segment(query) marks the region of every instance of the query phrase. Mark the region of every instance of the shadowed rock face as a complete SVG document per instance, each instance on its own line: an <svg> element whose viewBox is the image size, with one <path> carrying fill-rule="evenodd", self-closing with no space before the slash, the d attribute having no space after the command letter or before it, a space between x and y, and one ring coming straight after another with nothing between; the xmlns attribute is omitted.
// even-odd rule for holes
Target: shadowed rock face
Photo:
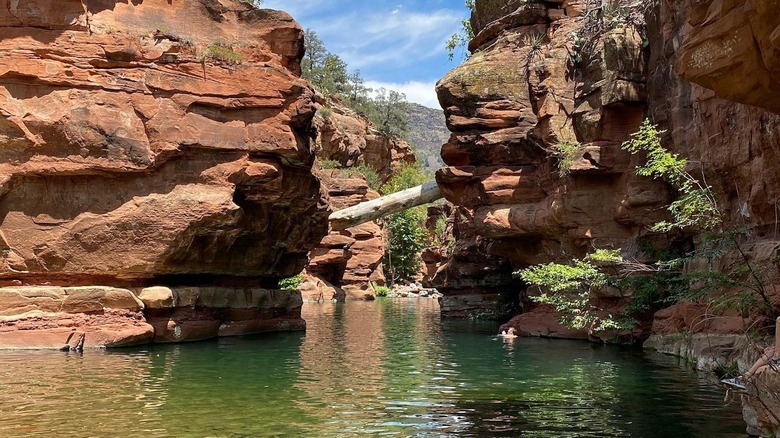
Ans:
<svg viewBox="0 0 780 438"><path fill-rule="evenodd" d="M348 170L357 166L372 169L376 172L379 182L387 182L404 164L413 164L416 159L412 146L402 139L383 136L369 120L334 100L326 100L318 95L320 103L313 123L317 130L315 153L320 160L338 164L344 170L324 169L318 173L328 194L328 202L332 210L336 211L379 197L378 193L370 187L365 177L356 170ZM341 231L329 230L329 234L311 251L309 263L306 269L308 277L301 287L305 301L320 301L324 299L374 299L373 283L384 285L385 281L382 263L386 247L385 235L380 221L372 221Z"/></svg>
<svg viewBox="0 0 780 438"><path fill-rule="evenodd" d="M385 282L382 263L387 245L382 226L376 221L371 221L340 231L330 230L328 235L324 237L310 254L309 263L306 268L309 277L302 289L304 300L311 301L357 299L364 299L368 295L373 298L374 291L372 282L383 286ZM352 174L348 170L321 170L319 175L328 191L330 207L335 211L377 198L380 194L369 188L365 178L359 174Z"/></svg>
<svg viewBox="0 0 780 438"><path fill-rule="evenodd" d="M642 257L635 239L643 236L663 248L666 237L647 234L646 226L656 221L671 198L664 185L632 174L638 159L626 155L618 147L647 115L664 130L663 146L690 159L691 171L712 186L722 210L725 230L750 225L752 232L740 247L763 279L771 303L778 308L777 209L780 198L780 179L777 170L780 148L780 109L778 105L778 2L771 0L725 2L659 1L646 11L647 40L625 27L603 32L578 47L569 36L588 22L583 17L583 2L565 0L559 7L548 3L477 0L471 26L479 33L470 45L477 53L439 82L437 90L453 136L441 151L448 167L436 175L448 200L472 210L477 239L488 239L487 252L508 259L514 268L579 256L591 248L621 247L626 257ZM757 307L747 319L733 310L719 311L694 303L683 303L660 311L642 327L651 337L645 347L696 358L698 366L709 369L717 360L736 360L744 370L758 354L748 350L743 330L750 326L769 326ZM557 326L557 314L538 307L508 323L525 334L584 338L586 333L572 333ZM751 432L777 432L777 421L757 397L746 397L744 407ZM553 145L562 140L581 143L568 176L558 177ZM715 265L728 269L744 262L738 251L726 251ZM458 278L443 284L444 300L458 298ZM766 369L759 382L777 394L774 372ZM679 340L681 331L692 335L684 346ZM690 242L697 244L702 236L693 235ZM457 257L446 262L457 265Z"/></svg>
<svg viewBox="0 0 780 438"><path fill-rule="evenodd" d="M301 272L311 249L327 231L326 201L318 179L312 174L311 121L315 111L312 88L299 77L304 33L286 12L259 10L235 0L180 1L73 1L33 0L0 4L0 285L96 285L132 287L151 285L275 288L277 280ZM301 327L299 312L290 326Z"/></svg>
<svg viewBox="0 0 780 438"><path fill-rule="evenodd" d="M780 20L776 17L780 3L776 0L742 0L733 2L715 1L686 6L689 28L681 32L682 42L675 65L676 73L689 81L713 90L718 97L767 109L775 113L780 113L780 101L767 96L777 96L780 91Z"/></svg>

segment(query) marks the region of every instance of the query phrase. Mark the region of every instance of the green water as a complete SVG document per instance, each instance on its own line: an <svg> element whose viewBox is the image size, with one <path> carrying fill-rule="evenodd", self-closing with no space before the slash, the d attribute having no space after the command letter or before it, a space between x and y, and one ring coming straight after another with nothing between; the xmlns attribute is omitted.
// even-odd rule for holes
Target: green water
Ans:
<svg viewBox="0 0 780 438"><path fill-rule="evenodd" d="M723 389L705 376L698 375L673 358L625 349L558 340L519 339L509 344L492 336L495 325L475 326L466 321L440 321L435 301L421 299L304 306L309 332L254 336L180 345L162 345L114 351L88 351L82 354L54 352L0 352L0 437L175 437L344 436L371 435L435 437L464 436L605 437L745 437L739 406L723 406Z"/></svg>

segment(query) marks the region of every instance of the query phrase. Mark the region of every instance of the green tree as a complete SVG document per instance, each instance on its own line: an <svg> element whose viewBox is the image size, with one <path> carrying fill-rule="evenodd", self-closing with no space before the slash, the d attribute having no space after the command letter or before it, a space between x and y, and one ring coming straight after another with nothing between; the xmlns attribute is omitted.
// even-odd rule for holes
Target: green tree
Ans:
<svg viewBox="0 0 780 438"><path fill-rule="evenodd" d="M385 222L389 237L387 250L385 256L385 271L391 283L401 280L411 280L417 275L420 269L420 253L429 243L429 237L424 225L427 212L424 206L419 206L391 215ZM417 166L405 165L385 184L380 189L381 193L386 194L392 193L423 184L428 178Z"/></svg>
<svg viewBox="0 0 780 438"><path fill-rule="evenodd" d="M354 108L359 109L365 106L369 99L369 93L373 90L370 88L365 86L365 81L362 76L360 70L355 69L347 78L347 82L348 96L347 95L348 103Z"/></svg>
<svg viewBox="0 0 780 438"><path fill-rule="evenodd" d="M347 64L336 54L328 53L323 62L322 68L317 73L315 85L318 85L322 92L327 95L344 95L348 90L348 81Z"/></svg>
<svg viewBox="0 0 780 438"><path fill-rule="evenodd" d="M468 58L467 50L469 42L475 37L469 18L465 18L461 20L461 29L449 38L446 44L446 48L448 52L448 56L450 61L454 59L457 51L461 50L465 58ZM474 11L474 0L466 0L465 5L470 11Z"/></svg>
<svg viewBox="0 0 780 438"><path fill-rule="evenodd" d="M406 133L408 116L406 96L402 93L382 88L376 92L372 99L370 95L371 89L365 86L365 82L358 69L349 74L348 65L338 56L328 51L314 30L308 29L305 32L305 54L301 64L303 77L309 81L317 90L329 98L340 97L351 107L371 120L381 133L387 137L402 136Z"/></svg>
<svg viewBox="0 0 780 438"><path fill-rule="evenodd" d="M742 289L746 291L732 296L710 297L710 303L738 308L747 313L757 297L761 297L767 314L774 316L774 311L764 285L765 279L752 265L749 256L741 249L739 239L742 233L737 230L721 230L722 215L710 186L688 173L688 160L666 150L661 144L661 131L647 119L622 147L634 154L641 152L646 153L647 161L635 170L638 175L662 179L677 192L677 199L666 207L672 220L656 223L651 229L656 232L668 232L674 230L702 233L703 238L696 250L680 257L659 257L659 262L648 264L623 260L619 251L598 250L582 259L575 259L567 264L552 263L530 267L516 272L527 283L538 288L539 294L531 300L554 306L563 316L561 322L573 328L585 328L595 331L611 328L629 328L635 323L628 314L622 316L606 314L594 304L594 295L600 288L612 286L634 290L634 304L628 307L629 311L646 309L649 304L663 300L699 299L726 288ZM727 250L735 250L741 257L740 263L725 270L712 263ZM694 260L699 268L695 270L685 269Z"/></svg>
<svg viewBox="0 0 780 438"><path fill-rule="evenodd" d="M388 137L405 135L408 130L408 103L404 94L393 90L388 90L381 88L375 92L372 107L368 115L381 132Z"/></svg>
<svg viewBox="0 0 780 438"><path fill-rule="evenodd" d="M315 31L309 28L304 31L304 43L305 53L301 62L302 74L303 77L316 85L315 80L315 72L319 72L323 68L328 52L324 44Z"/></svg>

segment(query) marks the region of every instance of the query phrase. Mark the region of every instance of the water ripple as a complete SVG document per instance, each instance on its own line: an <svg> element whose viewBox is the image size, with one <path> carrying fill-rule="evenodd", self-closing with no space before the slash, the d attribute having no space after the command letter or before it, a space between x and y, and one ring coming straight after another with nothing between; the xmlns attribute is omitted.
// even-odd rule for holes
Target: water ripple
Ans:
<svg viewBox="0 0 780 438"><path fill-rule="evenodd" d="M678 363L675 359L574 342L520 339L510 346L493 338L495 326L439 320L436 303L426 300L386 301L304 307L309 332L225 339L218 341L79 354L55 352L0 352L0 436L5 437L126 437L352 436L357 435L433 437L509 436L540 437L673 437L745 436L738 406L723 407L721 390Z"/></svg>

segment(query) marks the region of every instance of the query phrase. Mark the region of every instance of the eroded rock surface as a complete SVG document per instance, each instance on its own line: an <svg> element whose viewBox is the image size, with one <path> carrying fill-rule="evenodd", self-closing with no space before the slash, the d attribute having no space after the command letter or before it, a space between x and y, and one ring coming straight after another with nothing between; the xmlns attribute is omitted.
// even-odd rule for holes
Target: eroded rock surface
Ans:
<svg viewBox="0 0 780 438"><path fill-rule="evenodd" d="M743 370L751 364L745 332L750 327L764 327L762 312L768 307L779 308L777 250L777 203L780 198L780 180L776 170L780 148L780 123L777 99L779 19L775 0L742 0L734 2L659 1L617 25L594 24L584 2L567 1L556 3L477 0L471 23L477 34L470 46L475 54L439 82L437 89L452 136L441 152L448 167L436 175L448 200L472 211L475 234L488 240L487 253L506 258L513 269L551 261L565 261L597 248L622 248L624 257L643 260L640 240L659 248L669 247L669 236L649 234L647 226L660 219L672 196L660 182L634 176L633 168L641 158L628 156L619 146L646 116L665 130L663 146L689 159L689 171L713 187L726 230L749 226L751 233L740 240L740 250L726 250L712 265L725 271L744 269L746 259L758 274L764 296L752 294L757 304L741 313L696 303L685 303L658 312L640 337L653 333L645 347L695 359L700 368L710 368L716 363L736 362ZM585 335L562 331L549 310L540 307L520 316L510 324L529 334L574 337ZM577 146L567 169L559 169L561 144ZM752 430L772 431L774 426L765 416L754 416ZM700 244L703 237L692 232L681 243L691 249ZM736 289L718 292L744 297L752 293ZM645 32L630 23L647 21Z"/></svg>
<svg viewBox="0 0 780 438"><path fill-rule="evenodd" d="M646 58L641 35L631 27L616 28L594 36L586 48L576 46L573 36L588 23L581 15L582 4L564 3L478 1L471 22L477 34L470 46L475 54L440 80L436 88L452 135L441 154L448 166L437 173L437 179L447 200L467 209L473 229L487 255L505 260L503 287L520 287L512 284L511 271L535 263L566 260L583 255L594 248L621 248L636 257L636 238L647 235L648 226L663 217L662 207L669 199L665 186L653 179L637 177L632 170L640 161L619 148L645 117L646 85ZM576 145L576 151L565 161L559 152L562 144ZM489 264L476 261L485 270Z"/></svg>
<svg viewBox="0 0 780 438"><path fill-rule="evenodd" d="M0 252L0 285L34 284L135 286L139 285L218 284L275 287L277 279L292 276L304 267L309 249L326 233L326 208L318 179L312 174L311 121L314 114L314 96L308 84L299 78L303 30L284 12L257 9L236 0L173 2L163 0L94 2L35 0L0 5Z"/></svg>
<svg viewBox="0 0 780 438"><path fill-rule="evenodd" d="M374 220L342 231L330 230L328 235L324 237L310 254L310 259L306 269L307 273L312 275L307 281L305 298L309 301L356 299L364 299L368 295L373 297L374 291L372 283L383 285L385 281L382 265L386 244L383 228ZM330 207L335 211L379 197L378 193L370 188L365 178L356 171L342 170L322 170L320 174L324 185L328 190Z"/></svg>
<svg viewBox="0 0 780 438"><path fill-rule="evenodd" d="M151 341L154 335L153 327L145 321L143 311L144 305L130 290L110 287L10 287L0 288L0 348L73 348L116 347L146 343Z"/></svg>
<svg viewBox="0 0 780 438"><path fill-rule="evenodd" d="M374 169L382 181L388 181L402 165L415 163L416 159L411 145L399 138L395 137L391 138L381 134L369 120L350 109L334 101L328 101L318 96L318 110L313 123L317 129L316 154L320 159L338 163L340 167L348 168L364 165Z"/></svg>
<svg viewBox="0 0 780 438"><path fill-rule="evenodd" d="M139 299L144 302L146 319L154 328L154 341L163 343L201 340L223 336L232 336L271 331L303 330L306 322L301 318L301 309L302 301L300 293L294 291L253 288L211 287L153 287L140 290Z"/></svg>

